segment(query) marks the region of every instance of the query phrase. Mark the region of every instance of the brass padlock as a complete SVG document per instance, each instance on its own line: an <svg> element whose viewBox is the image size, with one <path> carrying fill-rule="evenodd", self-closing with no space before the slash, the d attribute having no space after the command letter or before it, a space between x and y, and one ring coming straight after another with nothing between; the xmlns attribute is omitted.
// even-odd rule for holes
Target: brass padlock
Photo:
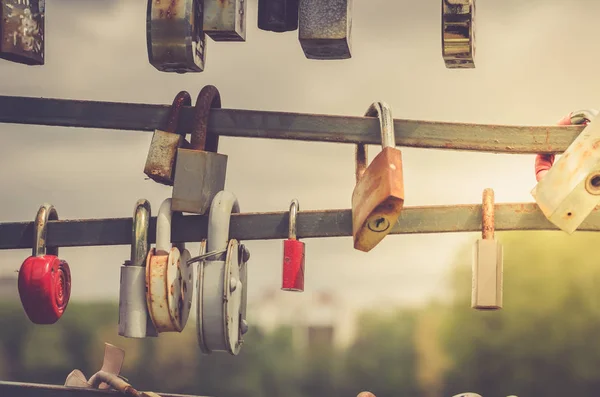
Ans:
<svg viewBox="0 0 600 397"><path fill-rule="evenodd" d="M475 0L442 0L442 53L446 68L455 69L475 68L474 60L475 54Z"/></svg>
<svg viewBox="0 0 600 397"><path fill-rule="evenodd" d="M0 0L0 58L14 62L29 65L44 65L44 55L45 51L44 40L45 14L45 0Z"/></svg>
<svg viewBox="0 0 600 397"><path fill-rule="evenodd" d="M352 213L354 248L361 251L368 252L372 249L389 234L399 218L404 202L404 194L402 160L401 152L395 146L394 122L389 104L377 102L371 105L364 116L369 117L378 116L380 125L383 149L367 167L367 149L363 144L357 145L356 154L356 178L357 182L352 197Z"/></svg>
<svg viewBox="0 0 600 397"><path fill-rule="evenodd" d="M217 153L218 143L218 134L208 134L208 121L211 108L221 108L220 94L216 87L209 85L203 88L199 94L195 105L194 126L191 136L190 148L182 148L178 149L173 190L173 211L203 214L207 212L215 195L224 189L228 156Z"/></svg>
<svg viewBox="0 0 600 397"><path fill-rule="evenodd" d="M183 106L191 106L191 98L188 92L182 91L177 94L174 100L164 130L155 130L153 135L146 162L144 172L147 176L156 182L168 186L172 186L174 182L174 172L176 161L177 152L179 148L187 146L184 135L178 133L177 128L180 115L180 111Z"/></svg>
<svg viewBox="0 0 600 397"><path fill-rule="evenodd" d="M226 41L245 42L246 38L246 7L248 0L204 0L203 23L203 31L215 41L219 42Z"/></svg>
<svg viewBox="0 0 600 397"><path fill-rule="evenodd" d="M351 58L352 9L352 0L299 0L299 41L307 59L321 60L338 60Z"/></svg>
<svg viewBox="0 0 600 397"><path fill-rule="evenodd" d="M201 72L205 69L206 49L206 39L202 25L203 21L202 0L182 0L178 1L160 0L148 0L147 7L147 49L150 64L160 71L165 72L183 73L192 72Z"/></svg>
<svg viewBox="0 0 600 397"><path fill-rule="evenodd" d="M600 202L600 120L596 120L599 112L593 110L574 112L569 117L570 124L581 124L589 122L587 126L571 144L559 159L539 181L531 193L546 218L564 232L571 234L576 230Z"/></svg>

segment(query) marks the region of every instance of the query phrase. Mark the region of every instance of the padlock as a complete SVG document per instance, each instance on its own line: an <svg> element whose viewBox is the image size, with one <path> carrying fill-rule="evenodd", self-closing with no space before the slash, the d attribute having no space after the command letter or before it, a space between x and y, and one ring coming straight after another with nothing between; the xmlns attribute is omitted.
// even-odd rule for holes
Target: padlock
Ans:
<svg viewBox="0 0 600 397"><path fill-rule="evenodd" d="M46 247L47 223L51 220L58 220L57 210L50 204L43 204L38 211L34 224L33 249L32 255L25 260L21 266L18 276L18 290L22 305L30 321L36 324L54 324L61 318L67 307L71 292L71 275L68 263L58 258L58 247Z"/></svg>
<svg viewBox="0 0 600 397"><path fill-rule="evenodd" d="M453 69L458 69L475 68L474 60L475 56L475 0L442 0L442 53L446 68Z"/></svg>
<svg viewBox="0 0 600 397"><path fill-rule="evenodd" d="M160 71L165 72L183 73L192 72L202 72L205 68L207 42L203 27L203 0L182 0L178 1L162 0L148 0L147 7L147 50L150 64Z"/></svg>
<svg viewBox="0 0 600 397"><path fill-rule="evenodd" d="M230 239L229 234L230 222L232 213L239 213L239 206L236 196L226 191L221 191L214 197L209 214L207 245L207 252L221 252L210 260L200 261L198 268L197 320L197 338L200 349L205 355L217 351L227 352L234 356L240 352L243 342L243 336L248 330L248 324L246 318L247 292L247 264L250 254L246 247L235 239Z"/></svg>
<svg viewBox="0 0 600 397"><path fill-rule="evenodd" d="M183 244L171 246L171 226L173 214L170 197L162 202L157 216L156 227L156 245L148 254L146 261L146 301L152 322L158 333L169 332L181 332L186 326L191 309L194 286L193 281L193 267L189 264L190 254Z"/></svg>
<svg viewBox="0 0 600 397"><path fill-rule="evenodd" d="M294 31L298 29L299 0L258 0L258 28L262 30L280 33Z"/></svg>
<svg viewBox="0 0 600 397"><path fill-rule="evenodd" d="M220 42L226 41L245 42L246 38L246 10L248 0L203 0L204 7L203 18L203 31L215 41Z"/></svg>
<svg viewBox="0 0 600 397"><path fill-rule="evenodd" d="M146 161L144 172L147 176L156 182L168 186L172 186L174 182L174 171L176 163L177 152L180 147L186 147L185 135L179 134L177 131L181 108L184 106L191 106L191 98L188 92L180 91L173 101L167 121L164 130L155 130L152 139Z"/></svg>
<svg viewBox="0 0 600 397"><path fill-rule="evenodd" d="M580 226L600 202L600 121L596 121L597 110L573 112L570 116L571 124L582 124L591 121L571 144L559 159L539 181L531 193L545 217L562 231L571 234Z"/></svg>
<svg viewBox="0 0 600 397"><path fill-rule="evenodd" d="M0 58L14 62L29 65L44 65L45 46L44 41L45 19L45 0L0 0Z"/></svg>
<svg viewBox="0 0 600 397"><path fill-rule="evenodd" d="M465 393L461 393L454 396L452 397L482 397L482 396L476 393L467 392Z"/></svg>
<svg viewBox="0 0 600 397"><path fill-rule="evenodd" d="M203 88L199 94L195 106L194 130L192 131L190 148L179 148L177 153L174 187L172 195L173 199L173 210L190 213L203 214L208 210L215 195L224 189L228 156L217 153L218 143L218 134L208 134L208 121L211 108L221 108L220 94L216 87L209 85Z"/></svg>
<svg viewBox="0 0 600 397"><path fill-rule="evenodd" d="M352 195L352 213L354 248L367 253L372 249L389 234L399 218L404 202L404 194L402 160L401 152L395 146L394 122L389 104L381 102L375 102L368 109L365 116L370 117L378 116L380 125L383 149L367 167L367 149L363 144L357 145L356 154L356 178L357 182Z"/></svg>
<svg viewBox="0 0 600 397"><path fill-rule="evenodd" d="M472 288L471 307L478 310L495 310L502 309L503 303L503 248L499 241L494 238L495 225L494 222L494 191L491 189L485 189L483 193L482 208L482 239L478 239L475 244L473 253L472 274Z"/></svg>
<svg viewBox="0 0 600 397"><path fill-rule="evenodd" d="M295 198L290 205L289 216L289 236L287 240L284 240L284 251L282 278L282 290L287 291L304 292L305 255L305 244L297 239L296 227L297 221L297 213L299 210L299 202Z"/></svg>
<svg viewBox="0 0 600 397"><path fill-rule="evenodd" d="M136 202L133 216L131 256L121 268L119 303L119 335L130 338L156 337L158 334L150 318L146 301L146 260L149 250L149 225L151 217L151 205L147 200L141 199Z"/></svg>
<svg viewBox="0 0 600 397"><path fill-rule="evenodd" d="M339 60L351 58L352 10L352 0L299 0L299 40L306 58L320 60Z"/></svg>

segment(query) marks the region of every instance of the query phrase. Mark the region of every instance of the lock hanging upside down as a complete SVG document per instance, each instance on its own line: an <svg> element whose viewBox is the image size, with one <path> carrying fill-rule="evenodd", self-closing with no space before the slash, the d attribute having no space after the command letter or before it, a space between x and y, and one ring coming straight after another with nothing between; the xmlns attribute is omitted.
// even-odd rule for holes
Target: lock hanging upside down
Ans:
<svg viewBox="0 0 600 397"><path fill-rule="evenodd" d="M324 60L341 60L351 58L352 47L351 43L352 27L352 10L353 0L299 0L299 41L307 59Z"/></svg>
<svg viewBox="0 0 600 397"><path fill-rule="evenodd" d="M280 33L298 30L299 6L299 0L258 0L258 28L265 31Z"/></svg>
<svg viewBox="0 0 600 397"><path fill-rule="evenodd" d="M475 68L474 60L476 47L475 42L475 0L442 0L442 55L447 69L468 69Z"/></svg>
<svg viewBox="0 0 600 397"><path fill-rule="evenodd" d="M199 262L198 269L197 316L197 335L199 347L204 354L209 354L215 351L227 352L234 356L239 353L243 343L243 335L249 330L246 318L247 294L247 262L250 256L248 249L238 241L229 237L230 222L232 213L240 213L239 204L234 194L226 191L221 191L214 197L209 214L207 245L207 252L226 250L213 259Z"/></svg>
<svg viewBox="0 0 600 397"><path fill-rule="evenodd" d="M45 53L45 0L30 0L26 1L18 0L0 0L0 58L14 62L27 65L44 65L45 61L44 57Z"/></svg>
<svg viewBox="0 0 600 397"><path fill-rule="evenodd" d="M220 42L246 42L246 9L248 0L203 0L203 31L215 41Z"/></svg>

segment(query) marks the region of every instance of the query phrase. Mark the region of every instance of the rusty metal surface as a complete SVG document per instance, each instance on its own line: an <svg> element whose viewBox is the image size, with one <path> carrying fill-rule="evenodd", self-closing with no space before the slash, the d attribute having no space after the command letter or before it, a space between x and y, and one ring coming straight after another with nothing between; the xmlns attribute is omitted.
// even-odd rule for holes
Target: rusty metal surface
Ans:
<svg viewBox="0 0 600 397"><path fill-rule="evenodd" d="M110 397L115 397L124 395L115 390L104 390L81 388L76 388L52 385L28 383L8 382L0 382L0 396L21 397ZM184 395L158 392L159 397L199 397L201 396Z"/></svg>
<svg viewBox="0 0 600 397"><path fill-rule="evenodd" d="M475 61L474 61L476 49L475 40L475 0L442 0L442 52L446 67L452 69L460 69L475 68Z"/></svg>
<svg viewBox="0 0 600 397"><path fill-rule="evenodd" d="M203 31L216 42L225 41L244 42L246 39L246 12L248 0L203 0L204 9L203 24Z"/></svg>
<svg viewBox="0 0 600 397"><path fill-rule="evenodd" d="M562 153L583 130L584 126L530 126L474 124L395 119L394 126L397 146L408 147L521 154ZM257 138L355 144L359 143L379 145L381 141L379 123L376 118L226 109L213 109L209 118L209 134L232 137ZM140 104L69 100L23 97L0 96L0 122L6 123L89 128L152 131L162 128L170 109L170 105ZM181 116L181 133L189 133L193 128L193 108L184 107Z"/></svg>
<svg viewBox="0 0 600 397"><path fill-rule="evenodd" d="M3 0L0 4L0 57L15 62L30 65L43 65L45 52L44 38L45 12L45 0Z"/></svg>
<svg viewBox="0 0 600 397"><path fill-rule="evenodd" d="M491 189L485 189L482 196L482 239L494 239L494 214L495 216L494 207L494 191Z"/></svg>
<svg viewBox="0 0 600 397"><path fill-rule="evenodd" d="M417 234L440 233L473 232L481 233L482 223L481 214L482 208L481 204L419 207L404 207L399 219L390 234ZM131 241L132 218L110 218L108 219L90 219L50 221L48 225L48 244L64 247L88 246L129 245ZM239 240L280 240L288 238L288 211L280 212L233 214L231 222L231 238ZM352 236L352 217L350 209L336 209L332 210L304 210L298 214L297 229L298 239ZM559 230L543 214L535 203L502 203L495 206L495 231L526 230L532 231L551 230ZM207 235L208 216L194 215L173 217L173 230L172 241L176 243L202 241ZM0 223L0 250L32 248L33 222L16 222L14 223ZM600 231L600 207L597 207L581 225L579 231ZM150 224L150 243L155 241L156 218L152 218Z"/></svg>
<svg viewBox="0 0 600 397"><path fill-rule="evenodd" d="M165 72L183 73L192 72L201 72L205 69L206 53L206 39L202 27L202 11L201 2L190 0L148 0L147 7L147 48L149 62L158 70Z"/></svg>
<svg viewBox="0 0 600 397"><path fill-rule="evenodd" d="M299 0L299 41L307 59L321 60L351 59L352 47L352 0Z"/></svg>

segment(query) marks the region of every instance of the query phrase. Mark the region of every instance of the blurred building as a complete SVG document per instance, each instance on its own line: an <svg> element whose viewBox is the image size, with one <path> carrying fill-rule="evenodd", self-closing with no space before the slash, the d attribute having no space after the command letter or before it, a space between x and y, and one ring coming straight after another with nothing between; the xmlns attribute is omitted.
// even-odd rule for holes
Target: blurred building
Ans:
<svg viewBox="0 0 600 397"><path fill-rule="evenodd" d="M328 292L317 291L311 292L306 291L301 293L288 292L275 289L266 292L258 299L254 300L248 308L248 318L252 320L252 324L266 332L270 332L281 326L287 326L292 328L296 347L306 349L317 349L321 347L328 347L345 348L353 341L355 334L356 312L344 304L343 300Z"/></svg>

